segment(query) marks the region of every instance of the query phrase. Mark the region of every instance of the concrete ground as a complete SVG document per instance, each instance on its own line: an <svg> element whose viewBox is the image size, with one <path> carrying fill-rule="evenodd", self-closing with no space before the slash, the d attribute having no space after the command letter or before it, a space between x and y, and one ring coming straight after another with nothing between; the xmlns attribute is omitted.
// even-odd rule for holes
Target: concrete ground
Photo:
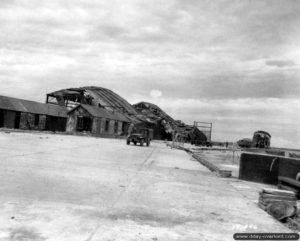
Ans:
<svg viewBox="0 0 300 241"><path fill-rule="evenodd" d="M0 240L70 241L129 240L184 240L189 241L210 240L233 240L233 234L237 232L289 232L289 230L256 206L258 195L247 183L229 179L224 179L217 177L183 151L168 148L163 142L153 142L150 147L126 146L125 140L45 134L11 133L0 132Z"/></svg>

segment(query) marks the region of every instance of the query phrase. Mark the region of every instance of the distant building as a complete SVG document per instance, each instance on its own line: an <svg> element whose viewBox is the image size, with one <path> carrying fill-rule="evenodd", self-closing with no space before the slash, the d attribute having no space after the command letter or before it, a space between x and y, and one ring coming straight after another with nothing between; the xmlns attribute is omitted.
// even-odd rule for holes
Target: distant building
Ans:
<svg viewBox="0 0 300 241"><path fill-rule="evenodd" d="M87 86L85 87L71 88L55 91L47 94L46 99L46 103L68 107L66 108L71 109L81 104L88 105L107 110L117 112L129 119L131 122L136 123L143 121L138 118L138 114L132 105L123 98L114 92L108 89L100 87L92 86Z"/></svg>
<svg viewBox="0 0 300 241"><path fill-rule="evenodd" d="M60 131L64 132L66 128L67 114L67 109L64 107L47 104L31 101L9 97L4 96L0 96L0 127L29 130L39 130Z"/></svg>
<svg viewBox="0 0 300 241"><path fill-rule="evenodd" d="M130 120L124 116L117 112L113 112L100 108L89 105L84 104L80 104L68 112L67 131L68 133L89 132L94 135L105 136L120 136L126 134L129 126Z"/></svg>
<svg viewBox="0 0 300 241"><path fill-rule="evenodd" d="M140 102L133 105L136 111L145 119L149 122L153 123L154 135L154 139L161 139L165 140L166 139L171 140L176 136L180 136L182 141L190 142L193 144L206 144L207 138L204 133L195 126L187 125L183 122L179 120L175 120L159 107L153 103L145 102ZM143 122L136 125L145 125Z"/></svg>
<svg viewBox="0 0 300 241"><path fill-rule="evenodd" d="M104 134L108 131L100 131L92 128L93 124L91 123L98 118L102 119L111 119L111 122L115 121L122 122L122 132L127 133L128 126L132 123L136 126L144 127L153 129L155 127L155 123L153 122L144 115L137 112L133 106L123 98L111 90L105 88L93 86L87 86L85 87L71 88L55 91L47 94L46 99L46 103L63 106L70 110L69 115L67 132L71 132L90 131L94 134ZM85 117L82 119L84 122L82 130L80 126L81 125L80 112L84 109ZM74 122L76 118L80 121L77 123ZM78 123L80 127L75 127ZM80 108L76 109L77 106L81 106ZM113 134L111 130L109 134ZM89 120L93 118L93 121Z"/></svg>
<svg viewBox="0 0 300 241"><path fill-rule="evenodd" d="M93 86L71 88L55 91L47 94L45 104L37 102L8 97L0 96L0 127L20 129L58 131L70 133L85 133L100 136L121 136L127 134L129 126L134 126L138 128L146 128L153 129L154 139L165 140L171 140L177 135L183 140L195 143L201 143L206 141L205 136L198 128L186 125L181 121L175 120L154 104L146 102L142 102L132 105L123 98L109 89Z"/></svg>
<svg viewBox="0 0 300 241"><path fill-rule="evenodd" d="M144 126L147 127L150 125L154 130L154 139L160 139L164 140L166 139L171 140L172 138L172 134L175 129L175 120L167 114L160 108L156 105L148 102L140 102L138 103L133 105L133 106L140 116L142 116L149 123L147 123L143 122L136 125L140 126Z"/></svg>
<svg viewBox="0 0 300 241"><path fill-rule="evenodd" d="M64 106L55 105L51 104L47 104L31 101L9 97L4 96L0 96L0 127L15 129L29 130L54 131L72 133L76 134L82 132L89 134L100 136L118 136L125 135L129 126L130 120L118 112L110 111L105 109L92 106L91 105L81 104L69 110Z"/></svg>

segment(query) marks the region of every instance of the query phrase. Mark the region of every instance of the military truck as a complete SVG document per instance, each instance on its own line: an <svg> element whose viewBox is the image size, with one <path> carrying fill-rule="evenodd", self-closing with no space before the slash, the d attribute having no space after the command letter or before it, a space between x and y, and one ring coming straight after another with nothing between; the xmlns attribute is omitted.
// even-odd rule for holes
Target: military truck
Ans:
<svg viewBox="0 0 300 241"><path fill-rule="evenodd" d="M270 146L271 135L267 132L259 130L254 133L252 140L252 147L259 148L269 148Z"/></svg>
<svg viewBox="0 0 300 241"><path fill-rule="evenodd" d="M251 148L249 147L256 148L269 148L270 146L271 135L267 132L259 130L259 131L254 132L252 140L248 138L245 138L238 141L237 144L242 148Z"/></svg>
<svg viewBox="0 0 300 241"><path fill-rule="evenodd" d="M151 141L153 138L153 131L152 129L142 128L134 128L133 130L128 136L126 142L128 146L132 141L134 145L138 145L136 144L139 143L141 147L142 146L143 146L145 142L147 146L149 146Z"/></svg>

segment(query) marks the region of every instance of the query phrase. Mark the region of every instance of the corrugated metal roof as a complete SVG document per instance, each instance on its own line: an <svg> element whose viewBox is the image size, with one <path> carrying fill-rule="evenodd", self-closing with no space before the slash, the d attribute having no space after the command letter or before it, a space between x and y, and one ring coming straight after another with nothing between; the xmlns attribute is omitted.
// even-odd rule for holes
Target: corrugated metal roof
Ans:
<svg viewBox="0 0 300 241"><path fill-rule="evenodd" d="M72 88L64 89L50 93L47 94L50 96L55 96L53 97L60 96L75 95L75 96L79 95L83 95L84 92L88 93L89 95L93 97L94 102L101 105L105 108L110 109L110 108L117 109L123 109L128 113L132 115L136 115L137 113L130 103L129 103L123 98L117 94L110 90L105 88L93 86L86 86L84 87Z"/></svg>
<svg viewBox="0 0 300 241"><path fill-rule="evenodd" d="M39 102L31 101L20 99L4 96L0 96L0 109L16 111L30 113L37 114L41 114L60 117L67 117L67 110L65 107L54 105L41 103Z"/></svg>
<svg viewBox="0 0 300 241"><path fill-rule="evenodd" d="M87 111L93 116L96 117L104 118L126 122L130 122L130 120L120 113L116 112L112 112L102 108L96 107L89 105L84 104L80 104L80 105L74 108L70 111L69 110L68 114L72 112L76 109L80 107L84 108Z"/></svg>

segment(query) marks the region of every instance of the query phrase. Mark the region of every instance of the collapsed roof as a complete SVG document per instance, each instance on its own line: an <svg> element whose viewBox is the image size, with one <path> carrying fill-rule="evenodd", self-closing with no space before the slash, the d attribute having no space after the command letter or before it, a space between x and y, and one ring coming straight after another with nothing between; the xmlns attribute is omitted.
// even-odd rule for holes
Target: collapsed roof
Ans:
<svg viewBox="0 0 300 241"><path fill-rule="evenodd" d="M139 119L138 114L134 108L123 98L117 94L110 90L105 88L93 86L85 86L87 87L72 88L64 89L53 92L47 94L47 98L46 102L49 103L68 107L70 109L75 107L80 104L84 104L98 107L113 111L117 111L123 114L133 122L135 123L140 122L142 117Z"/></svg>
<svg viewBox="0 0 300 241"><path fill-rule="evenodd" d="M135 115L137 114L134 108L124 99L112 91L108 89L100 87L90 86L86 86L88 87L84 87L64 89L47 94L47 96L56 98L56 103L60 105L75 105L82 104L97 105L98 107L102 107L113 110L118 109L122 112L126 112L126 113ZM54 101L50 103L55 103Z"/></svg>
<svg viewBox="0 0 300 241"><path fill-rule="evenodd" d="M175 120L166 113L156 105L148 102L140 102L138 103L133 105L133 106L138 113L143 116L148 120L156 124L160 124L164 126L166 132L171 134L174 129L175 131Z"/></svg>
<svg viewBox="0 0 300 241"><path fill-rule="evenodd" d="M138 103L133 105L133 106L137 112L143 115L148 119L158 125L160 124L163 126L164 130L166 133L170 133L177 132L188 140L208 141L207 140L207 138L203 132L199 130L196 126L187 125L181 121L177 120L175 120L160 108L156 105L148 102L140 102Z"/></svg>
<svg viewBox="0 0 300 241"><path fill-rule="evenodd" d="M161 131L169 136L176 132L188 138L195 135L199 139L204 139L205 136L197 127L189 126L180 121L175 120L160 108L156 105L148 102L140 102L134 105L132 105L123 98L109 89L93 86L87 86L85 87L71 88L59 90L51 93L48 93L46 102L49 103L62 106L66 106L69 110L80 105L86 105L86 109L90 106L113 111L122 115L131 122L136 124L139 123L147 123L156 126L156 133ZM161 135L162 138L165 135Z"/></svg>

